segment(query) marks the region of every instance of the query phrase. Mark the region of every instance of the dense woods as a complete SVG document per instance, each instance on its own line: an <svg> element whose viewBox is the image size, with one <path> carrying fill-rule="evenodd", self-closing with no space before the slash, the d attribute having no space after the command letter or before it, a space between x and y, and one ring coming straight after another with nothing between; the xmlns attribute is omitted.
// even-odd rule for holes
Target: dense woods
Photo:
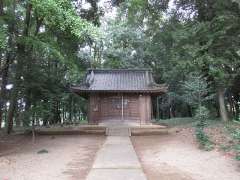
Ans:
<svg viewBox="0 0 240 180"><path fill-rule="evenodd" d="M86 119L86 104L85 100L72 93L70 89L71 85L80 83L87 68L151 68L158 83L166 83L169 87L169 91L166 95L158 97L153 103L154 115L155 119L164 119L178 117L194 116L197 109L208 109L212 118L218 118L224 121L239 120L240 79L240 3L236 0L124 0L114 0L105 2L107 7L102 7L100 1L62 0L0 0L0 126L6 127L9 134L14 127L38 125L48 125L60 123L74 123ZM110 17L106 18L107 11L113 11ZM83 5L89 4L87 8Z"/></svg>

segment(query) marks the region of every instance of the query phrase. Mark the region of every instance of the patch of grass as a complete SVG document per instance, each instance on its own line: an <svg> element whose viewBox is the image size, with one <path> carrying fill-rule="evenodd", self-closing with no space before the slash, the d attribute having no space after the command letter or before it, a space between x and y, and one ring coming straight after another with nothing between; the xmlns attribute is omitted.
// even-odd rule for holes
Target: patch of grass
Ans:
<svg viewBox="0 0 240 180"><path fill-rule="evenodd" d="M240 143L240 129L235 129L232 134L233 138L239 141Z"/></svg>
<svg viewBox="0 0 240 180"><path fill-rule="evenodd" d="M37 154L44 154L49 152L45 149L43 149L39 151L38 150Z"/></svg>
<svg viewBox="0 0 240 180"><path fill-rule="evenodd" d="M231 151L232 147L233 146L227 145L220 145L220 147L223 151L227 152Z"/></svg>
<svg viewBox="0 0 240 180"><path fill-rule="evenodd" d="M185 117L187 118L176 118L166 119L162 120L164 119L155 120L155 123L160 124L166 125L170 127L178 126L182 126L191 125L196 121L192 118L191 118Z"/></svg>

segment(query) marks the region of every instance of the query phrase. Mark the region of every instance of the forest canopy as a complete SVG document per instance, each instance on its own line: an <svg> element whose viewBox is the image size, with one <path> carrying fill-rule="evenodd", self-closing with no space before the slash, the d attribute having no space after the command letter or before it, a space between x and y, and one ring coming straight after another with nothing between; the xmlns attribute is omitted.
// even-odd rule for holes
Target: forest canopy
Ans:
<svg viewBox="0 0 240 180"><path fill-rule="evenodd" d="M86 100L70 92L70 86L81 82L87 68L151 68L157 83L166 83L169 87L169 92L153 101L154 119L164 119L176 117L192 117L200 106L204 106L210 112L211 118L220 118L225 121L234 119L239 121L240 81L240 2L236 0L116 0L109 1L99 0L24 0L20 1L12 0L0 0L0 110L0 126L5 126L10 134L14 127L37 125L47 125L65 123L76 123L86 119Z"/></svg>

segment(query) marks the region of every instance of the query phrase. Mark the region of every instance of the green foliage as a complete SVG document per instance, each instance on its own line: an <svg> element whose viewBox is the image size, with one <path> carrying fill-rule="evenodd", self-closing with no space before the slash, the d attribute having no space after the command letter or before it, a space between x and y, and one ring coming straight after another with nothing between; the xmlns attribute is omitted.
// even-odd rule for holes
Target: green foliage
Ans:
<svg viewBox="0 0 240 180"><path fill-rule="evenodd" d="M7 46L7 31L5 27L4 29L4 25L3 27L0 21L0 50L3 49L5 49Z"/></svg>
<svg viewBox="0 0 240 180"><path fill-rule="evenodd" d="M86 113L86 104L84 100L70 94L69 87L73 84L79 84L84 76L84 72L88 67L95 68L101 67L114 68L152 68L156 83L167 83L169 87L169 93L158 98L158 111L161 118L193 116L193 110L199 107L201 111L196 114L203 118L201 106L208 107L212 114L217 114L217 102L214 97L219 88L226 89L226 102L234 106L232 111L237 111L237 104L240 100L238 80L240 63L240 38L239 33L240 28L239 7L235 1L224 0L214 1L188 1L182 0L174 1L176 8L168 9L169 0L150 0L133 0L117 1L118 9L116 18L103 24L100 28L94 26L91 22L99 26L101 13L98 7L98 1L90 1L92 7L88 10L81 9L81 1L78 7L74 1L62 0L40 0L18 1L9 0L4 2L3 15L0 20L0 32L1 66L9 65L7 81L14 84L14 88L4 95L5 103L13 99L16 105L15 114L31 114L21 121L29 122L35 117L41 121L46 120L51 123L55 117L61 116L72 121L78 117L71 117L79 113ZM26 106L22 106L27 102L31 102Z"/></svg>
<svg viewBox="0 0 240 180"><path fill-rule="evenodd" d="M233 138L239 141L240 143L240 129L237 129L233 131L232 134Z"/></svg>
<svg viewBox="0 0 240 180"><path fill-rule="evenodd" d="M204 130L207 125L207 118L209 117L209 113L208 109L203 106L200 106L197 110L195 116L195 118L197 121L195 132L196 137L198 142L199 142L200 146L200 148L202 148L208 151L213 149L214 148L213 144L210 140L208 136L204 131Z"/></svg>
<svg viewBox="0 0 240 180"><path fill-rule="evenodd" d="M48 150L44 149L40 150L36 153L39 154L43 154L48 153Z"/></svg>
<svg viewBox="0 0 240 180"><path fill-rule="evenodd" d="M235 149L236 149L237 153L236 158L236 160L240 161L240 145L237 145Z"/></svg>
<svg viewBox="0 0 240 180"><path fill-rule="evenodd" d="M183 118L174 118L162 120L161 119L157 120L156 121L157 124L161 124L166 125L170 127L185 126L185 127L189 125L189 126L193 126L192 125L195 121L196 120L192 118L188 118L187 117Z"/></svg>
<svg viewBox="0 0 240 180"><path fill-rule="evenodd" d="M201 148L202 148L207 151L209 151L213 149L214 147L213 143L209 140L209 138L206 134L202 129L196 128L195 133L198 143L199 141L200 147Z"/></svg>
<svg viewBox="0 0 240 180"><path fill-rule="evenodd" d="M209 111L206 107L202 106L199 106L197 110L196 111L194 118L199 121L201 122L198 124L198 127L202 127L203 128L207 125L206 122L208 120L210 112Z"/></svg>
<svg viewBox="0 0 240 180"><path fill-rule="evenodd" d="M87 35L93 37L97 37L97 33L96 29L92 24L87 22L87 21L80 18L76 13L70 1L66 0L45 0L41 1L37 0L31 0L30 2L33 6L34 9L38 16L44 18L46 25L51 26L56 26L56 28L60 28L61 31L69 31L71 34L80 39Z"/></svg>
<svg viewBox="0 0 240 180"><path fill-rule="evenodd" d="M113 23L109 23L104 41L106 48L104 52L104 66L118 68L135 67L143 67L152 68L155 78L158 83L166 82L169 86L169 92L176 95L168 101L164 99L159 108L162 113L171 107L175 107L174 109L179 116L192 115L186 112L187 108L182 109L186 104L190 106L194 109L200 104L207 106L212 110L211 114L217 114L216 105L218 103L214 97L219 88L223 88L228 89L233 85L233 81L239 73L240 62L239 45L239 31L240 27L239 8L236 3L232 3L227 0L214 1L185 1L183 0L175 1L176 9L165 11L169 1L149 1L143 0L137 1L133 0L129 0L121 3L117 17ZM182 82L186 83L187 88L183 88ZM201 99L196 96L200 94Z"/></svg>
<svg viewBox="0 0 240 180"><path fill-rule="evenodd" d="M237 151L236 159L240 161L240 129L235 129L232 133L232 137L237 141L237 145L235 147L236 153Z"/></svg>
<svg viewBox="0 0 240 180"><path fill-rule="evenodd" d="M0 90L0 122L2 116L9 126L19 120L21 126L31 126L35 122L36 125L46 125L66 122L76 122L86 118L86 103L84 99L72 94L70 91L71 84L79 84L83 77L84 70L90 66L88 62L85 62L79 49L87 44L95 44L99 43L100 36L99 29L85 19L81 17L73 2L66 0L46 0L12 1L3 1L3 9L0 9L3 14L0 18L0 46L1 54L0 71L4 67L8 73L0 74L0 79L6 79L6 82L13 84L13 88L8 91ZM10 102L11 108L6 109L5 102ZM3 117L2 110L8 114ZM1 100L4 96L4 101ZM0 86L2 87L2 80Z"/></svg>
<svg viewBox="0 0 240 180"><path fill-rule="evenodd" d="M117 68L136 67L140 67L142 64L138 61L142 61L141 53L143 40L144 41L142 32L139 30L136 31L135 28L128 25L126 21L124 20L118 20L120 21L112 22L110 20L106 33L104 33L104 45L106 48L103 53L104 62L103 65L104 67L113 68Z"/></svg>
<svg viewBox="0 0 240 180"><path fill-rule="evenodd" d="M203 105L203 103L212 99L213 99L213 94L210 94L211 92L210 88L205 79L201 76L197 74L190 74L188 78L183 84L182 86L184 94L183 97L184 101L185 101L189 104L196 107ZM202 110L202 107L201 107L197 110L200 111ZM199 113L198 111L197 115Z"/></svg>

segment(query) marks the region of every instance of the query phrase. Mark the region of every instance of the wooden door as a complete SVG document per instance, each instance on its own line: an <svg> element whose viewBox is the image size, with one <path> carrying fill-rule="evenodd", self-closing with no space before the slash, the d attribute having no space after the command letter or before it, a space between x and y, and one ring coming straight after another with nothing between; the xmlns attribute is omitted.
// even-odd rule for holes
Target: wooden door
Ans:
<svg viewBox="0 0 240 180"><path fill-rule="evenodd" d="M118 95L114 95L116 96L103 96L101 99L101 119L105 119L118 120L118 121L122 119L122 97Z"/></svg>
<svg viewBox="0 0 240 180"><path fill-rule="evenodd" d="M131 95L124 94L121 94L117 95L105 95L101 97L101 118L102 120L121 121L133 121L138 120L140 119L139 110L139 104L138 95L134 95L130 94Z"/></svg>
<svg viewBox="0 0 240 180"><path fill-rule="evenodd" d="M123 104L124 110L123 108L124 120L127 121L135 121L140 119L139 112L139 102L138 95L127 95L123 96L123 102L124 106Z"/></svg>

